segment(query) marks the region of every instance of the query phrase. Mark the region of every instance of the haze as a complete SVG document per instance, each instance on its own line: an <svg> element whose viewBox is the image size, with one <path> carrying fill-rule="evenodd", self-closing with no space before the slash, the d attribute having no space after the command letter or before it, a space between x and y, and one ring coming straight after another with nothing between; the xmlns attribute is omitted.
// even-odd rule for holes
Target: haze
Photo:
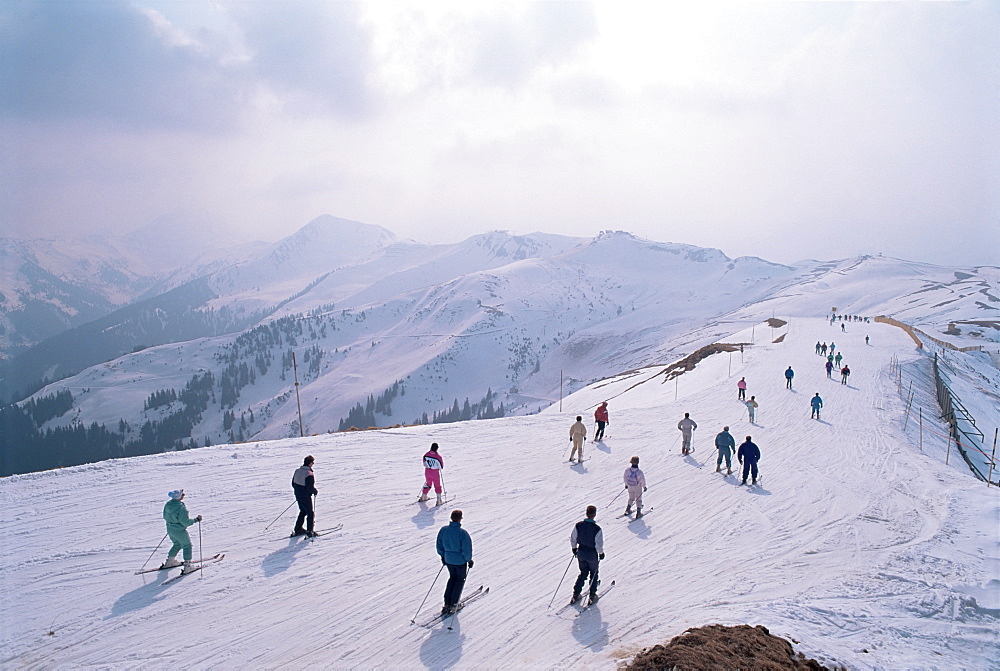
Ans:
<svg viewBox="0 0 1000 671"><path fill-rule="evenodd" d="M427 242L449 242L491 229L590 236L604 229L624 229L647 238L721 248L730 256L755 255L781 262L877 253L943 264L972 265L1000 263L1000 4L987 2L780 3L462 2L43 2L14 0L0 4L0 224L4 236L31 237L131 231L157 221L187 220L236 238L278 240L322 212L383 226L399 235Z"/></svg>

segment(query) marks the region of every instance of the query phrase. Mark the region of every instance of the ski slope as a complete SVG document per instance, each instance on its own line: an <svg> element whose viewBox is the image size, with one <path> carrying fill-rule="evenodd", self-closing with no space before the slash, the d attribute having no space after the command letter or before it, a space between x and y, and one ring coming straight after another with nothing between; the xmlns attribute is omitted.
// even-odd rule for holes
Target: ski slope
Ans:
<svg viewBox="0 0 1000 671"><path fill-rule="evenodd" d="M922 452L903 430L903 405L888 369L893 355L905 363L921 357L905 333L886 324L852 325L846 334L819 318L791 318L778 344L766 326L734 334L724 342L755 342L742 353L712 355L674 381L650 367L592 385L539 415L214 447L4 478L0 483L4 513L0 584L7 596L0 607L0 664L7 668L304 668L613 668L622 660L693 627L710 623L762 624L820 662L858 668L1000 668L999 493L973 478L955 455L944 465L945 444L927 435ZM476 559L466 589L487 584L491 593L455 617L453 630L409 624L440 567L433 539L454 507L463 508ZM164 587L167 572L133 576L165 531L160 515L168 490L185 487L190 515L203 514L204 555L226 552L225 561ZM575 563L550 608L546 608L570 560L568 535L587 504L597 504L607 551L601 578L618 582L606 599L583 613L561 608L570 597ZM316 456L317 528L343 523L342 531L314 540L284 538L295 520L291 510L266 532L262 530L292 501L289 478L306 453ZM762 451L760 486L748 488L715 471L714 436L726 423L739 444L749 434ZM609 398L611 421L604 444L587 443L585 464L568 464L568 427L580 413L593 433L593 405ZM440 443L450 504L435 508L414 502L422 480L421 456L431 441ZM621 477L631 455L639 455L649 484L646 518L624 519ZM814 344L833 339L853 371L850 385L827 379ZM686 411L698 423L693 454L682 458L676 425ZM734 384L743 375L760 404L756 425L749 425ZM418 621L440 609L444 575L434 586ZM818 390L825 402L821 421L809 420L809 398ZM782 371L790 364L796 372L794 390L786 390ZM149 564L162 561L167 549L161 546Z"/></svg>

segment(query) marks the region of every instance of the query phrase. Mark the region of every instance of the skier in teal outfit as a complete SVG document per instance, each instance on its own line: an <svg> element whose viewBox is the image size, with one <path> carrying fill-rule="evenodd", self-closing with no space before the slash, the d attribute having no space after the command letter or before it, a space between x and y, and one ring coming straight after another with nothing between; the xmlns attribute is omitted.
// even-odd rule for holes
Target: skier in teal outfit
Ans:
<svg viewBox="0 0 1000 671"><path fill-rule="evenodd" d="M167 558L161 568L169 568L182 565L175 557L182 549L184 558L182 574L194 570L191 563L193 551L192 542L186 529L197 522L203 521L201 514L192 520L183 502L184 490L180 489L169 492L170 500L164 505L163 516L166 522L167 533L173 542Z"/></svg>

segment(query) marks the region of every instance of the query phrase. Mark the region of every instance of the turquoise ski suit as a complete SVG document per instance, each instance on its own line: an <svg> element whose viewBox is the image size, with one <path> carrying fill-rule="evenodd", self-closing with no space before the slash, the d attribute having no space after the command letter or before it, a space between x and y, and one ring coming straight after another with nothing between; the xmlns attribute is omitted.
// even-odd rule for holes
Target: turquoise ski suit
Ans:
<svg viewBox="0 0 1000 671"><path fill-rule="evenodd" d="M173 542L167 557L174 557L183 549L183 561L191 561L193 552L192 543L186 528L196 523L195 519L190 518L186 507L182 501L171 499L164 505L163 516L166 522L167 533Z"/></svg>

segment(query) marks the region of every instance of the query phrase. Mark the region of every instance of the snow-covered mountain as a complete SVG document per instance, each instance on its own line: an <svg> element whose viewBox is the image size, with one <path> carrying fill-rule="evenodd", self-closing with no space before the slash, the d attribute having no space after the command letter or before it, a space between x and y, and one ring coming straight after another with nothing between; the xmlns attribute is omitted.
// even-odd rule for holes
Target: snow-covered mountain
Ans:
<svg viewBox="0 0 1000 671"><path fill-rule="evenodd" d="M153 326L162 344L114 358L42 389L28 403L60 395L58 409L40 415L39 428L68 430L95 423L123 433L124 455L148 448L274 438L358 428L538 412L595 380L685 355L760 314L817 316L836 308L841 313L896 316L963 344L996 340L1000 269L990 267L956 270L880 257L865 257L835 262L805 261L791 268L756 258L730 259L718 250L644 240L623 232L606 232L591 240L542 235L516 236L498 231L451 245L427 245L397 240L383 228L323 216L256 259L213 273L64 336L65 342L104 344L128 353L137 337L148 337ZM183 399L185 390L196 387L207 392ZM180 337L185 318L192 339ZM48 358L40 356L35 365L40 371ZM951 326L963 320L981 325Z"/></svg>
<svg viewBox="0 0 1000 671"><path fill-rule="evenodd" d="M744 308L677 341L682 350L716 330L722 343L749 343L743 352L714 354L672 380L658 366L625 372L581 389L538 415L230 445L106 462L0 479L4 536L0 552L0 589L13 596L0 602L0 664L6 668L183 668L614 669L637 653L694 627L713 623L762 625L829 667L860 669L994 669L1000 656L1000 569L997 490L973 478L947 438L947 428L933 411L934 387L925 374L932 361L901 329L883 323L832 325L816 312L815 298L787 286L780 300L787 326L772 329L768 302ZM465 590L488 585L490 593L444 625L420 627L440 607L444 584L434 538L456 506L462 509L476 559ZM168 585L166 572L132 575L140 566L155 566L167 556L161 512L168 491L184 487L189 512L205 520L190 528L195 556L225 553L223 561ZM590 503L597 506L606 545L601 580L616 587L585 612L566 607L577 571L570 552L569 533ZM316 456L317 525L344 528L314 541L287 538L294 521L289 477L308 453ZM739 443L749 433L762 452L759 484L749 488L715 469L714 435L726 424ZM593 406L610 398L611 422L604 442L586 444L584 464L567 464L569 426L579 413L592 431ZM432 440L441 444L449 504L436 508L414 502L424 478L420 458ZM637 454L648 481L644 519L623 518L622 472ZM831 266L826 299L868 301L875 283L847 292L852 273L876 263L896 267L889 259ZM813 344L835 339L854 371L848 386L826 378ZM676 423L688 411L697 422L692 455L681 457ZM756 424L749 424L734 385L743 376L761 405ZM962 399L989 412L982 425L996 426L998 406L969 395ZM903 288L942 281L944 270L918 281L906 275L893 281ZM108 382L127 382L137 371L115 361ZM820 421L809 419L809 397L818 390L825 402ZM171 350L184 367L200 352L193 346ZM790 364L797 372L793 391L785 390L782 372ZM211 363L215 344L203 340L203 362ZM988 372L986 353L967 353L974 359Z"/></svg>

